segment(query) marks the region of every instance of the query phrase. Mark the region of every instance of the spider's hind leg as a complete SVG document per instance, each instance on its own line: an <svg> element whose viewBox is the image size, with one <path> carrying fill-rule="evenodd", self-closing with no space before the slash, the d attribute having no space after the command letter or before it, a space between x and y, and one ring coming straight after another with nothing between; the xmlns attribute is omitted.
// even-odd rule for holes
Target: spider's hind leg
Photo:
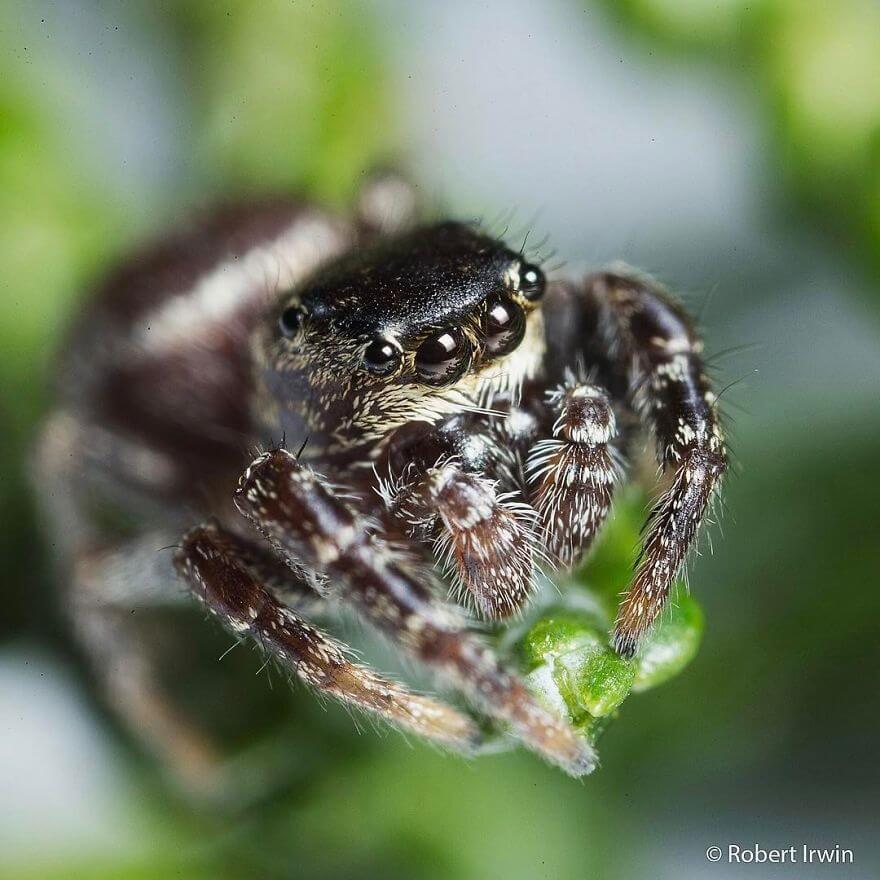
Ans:
<svg viewBox="0 0 880 880"><path fill-rule="evenodd" d="M161 648L150 635L149 620L154 613L183 603L184 595L173 572L170 553L159 550L176 542L176 532L157 527L126 535L108 533L107 525L94 517L94 489L84 476L93 432L68 414L58 413L46 423L36 453L32 472L43 508L41 512L58 538L53 547L64 607L78 645L92 673L103 701L117 713L131 733L170 770L172 777L190 793L207 794L215 791L221 756L213 737L189 715L164 685L160 671L164 659ZM115 452L104 445L101 449L108 458Z"/></svg>
<svg viewBox="0 0 880 880"><path fill-rule="evenodd" d="M44 517L53 530L59 589L76 642L93 677L102 702L116 714L135 740L159 761L171 780L189 795L213 799L233 790L232 766L228 760L228 733L236 728L213 708L220 704L192 686L200 680L203 660L215 661L213 642L202 641L203 622L186 618L193 603L174 569L172 549L179 545L183 524L174 508L156 508L156 517L146 516L154 510L129 487L114 493L97 467L125 464L130 447L116 441L111 434L61 411L47 421L35 454L33 473ZM307 583L256 543L245 553L249 566L285 604L314 612L326 608L326 602ZM241 717L265 710L267 704L261 696L239 693ZM157 473L171 472L156 452ZM223 700L229 692L228 680L224 686Z"/></svg>

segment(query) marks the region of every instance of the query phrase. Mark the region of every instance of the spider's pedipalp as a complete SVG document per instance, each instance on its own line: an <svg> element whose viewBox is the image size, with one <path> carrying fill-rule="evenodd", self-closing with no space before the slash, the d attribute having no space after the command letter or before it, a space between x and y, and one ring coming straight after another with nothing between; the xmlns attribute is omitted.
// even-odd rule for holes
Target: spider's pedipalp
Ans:
<svg viewBox="0 0 880 880"><path fill-rule="evenodd" d="M574 566L588 549L609 511L615 482L619 470L609 443L616 431L615 419L607 393L600 388L569 375L563 384L547 394L547 402L556 417L553 427L554 438L539 441L530 450L526 464L526 473L532 489L532 500L541 519L543 546L551 560L564 567Z"/></svg>
<svg viewBox="0 0 880 880"><path fill-rule="evenodd" d="M397 556L388 544L364 528L363 519L334 495L322 480L283 449L274 451L251 466L236 492L236 505L276 548L320 570L342 597L356 605L373 624L444 677L484 712L509 724L516 735L535 750L573 775L584 775L596 767L596 757L592 747L560 719L540 707L519 679L502 668L495 656L477 636L467 631L464 622L454 610L438 602L425 584Z"/></svg>
<svg viewBox="0 0 880 880"><path fill-rule="evenodd" d="M503 619L519 611L531 595L534 585L533 535L534 511L526 505L499 497L492 482L486 478L464 472L452 461L428 471L422 479L407 488L399 509L414 522L434 524L438 532L435 544L437 558L460 591L472 597L480 613L487 619Z"/></svg>
<svg viewBox="0 0 880 880"><path fill-rule="evenodd" d="M464 714L435 700L412 693L399 684L383 678L364 666L351 661L342 646L305 621L275 598L264 585L257 581L243 562L250 554L249 545L214 523L197 527L186 534L175 557L176 569L197 596L237 635L251 634L272 655L310 686L349 705L366 711L389 723L462 751L471 751L481 739L477 725Z"/></svg>
<svg viewBox="0 0 880 880"><path fill-rule="evenodd" d="M461 597L474 603L481 616L492 621L507 618L521 610L534 591L535 579L535 511L514 492L499 492L499 487L515 486L516 459L487 428L482 415L470 414L466 418L455 417L410 436L394 437L389 448L389 471L400 476L379 481L379 493L388 512L403 523L413 538L433 543L434 556Z"/></svg>

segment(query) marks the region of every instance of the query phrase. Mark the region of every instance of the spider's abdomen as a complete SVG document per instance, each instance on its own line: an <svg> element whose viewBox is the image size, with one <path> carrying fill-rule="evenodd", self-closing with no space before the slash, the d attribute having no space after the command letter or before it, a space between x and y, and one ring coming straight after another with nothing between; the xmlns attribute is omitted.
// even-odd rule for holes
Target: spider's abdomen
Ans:
<svg viewBox="0 0 880 880"><path fill-rule="evenodd" d="M195 485L239 465L252 436L253 380L249 344L251 333L277 295L342 246L346 231L338 224L285 198L221 209L134 256L108 277L76 326L65 349L60 378L62 399L81 421L97 425L117 438L166 457L184 482Z"/></svg>

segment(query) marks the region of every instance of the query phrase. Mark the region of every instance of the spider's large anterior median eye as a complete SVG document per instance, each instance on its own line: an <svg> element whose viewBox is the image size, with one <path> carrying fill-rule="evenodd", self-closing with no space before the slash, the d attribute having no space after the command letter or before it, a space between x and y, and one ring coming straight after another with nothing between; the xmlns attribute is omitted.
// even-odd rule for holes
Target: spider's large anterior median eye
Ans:
<svg viewBox="0 0 880 880"><path fill-rule="evenodd" d="M398 347L384 339L377 339L370 343L364 351L363 362L369 371L377 375L386 375L397 369L401 359L401 353Z"/></svg>
<svg viewBox="0 0 880 880"><path fill-rule="evenodd" d="M509 299L501 296L493 296L487 302L487 309L484 328L485 332L485 348L488 355L495 356L504 355L515 349L521 342L525 333L525 317L521 308Z"/></svg>
<svg viewBox="0 0 880 880"><path fill-rule="evenodd" d="M520 267L519 275L520 281L519 290L525 298L531 301L535 301L539 299L543 296L546 284L546 280L544 275L540 268L531 264L523 263Z"/></svg>
<svg viewBox="0 0 880 880"><path fill-rule="evenodd" d="M421 380L429 384L442 384L455 378L463 372L467 365L469 353L469 347L462 332L456 328L447 328L433 334L423 341L416 353L415 360L416 371Z"/></svg>
<svg viewBox="0 0 880 880"><path fill-rule="evenodd" d="M289 306L279 315L279 328L283 336L289 339L294 337L299 330L304 316L304 310L299 306Z"/></svg>

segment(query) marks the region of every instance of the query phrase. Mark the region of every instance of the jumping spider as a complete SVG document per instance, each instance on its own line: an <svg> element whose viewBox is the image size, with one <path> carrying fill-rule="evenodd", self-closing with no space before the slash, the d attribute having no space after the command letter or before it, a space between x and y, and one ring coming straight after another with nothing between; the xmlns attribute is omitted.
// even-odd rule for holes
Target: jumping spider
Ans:
<svg viewBox="0 0 880 880"><path fill-rule="evenodd" d="M633 581L621 604L612 639L618 653L630 657L657 617L726 466L714 395L704 374L701 343L684 311L651 280L624 270L603 271L576 282L547 282L540 267L470 223L417 224L414 192L398 178L383 176L365 184L352 220L285 198L222 208L126 262L100 288L65 345L57 409L45 429L38 462L55 538L70 573L71 606L76 628L119 708L144 735L178 753L188 733L150 680L150 647L130 637L126 608L179 594L181 581L240 638L252 638L309 686L395 725L460 750L473 750L482 734L467 712L408 689L351 660L345 647L305 621L303 614L345 603L531 749L575 776L591 772L597 762L590 743L537 703L516 674L504 667L460 607L443 601L450 584L487 620L507 618L530 602L537 565L570 568L584 555L605 519L632 439L641 424L652 429L667 487L650 516ZM126 534L108 529L100 499L111 499L133 525Z"/></svg>

